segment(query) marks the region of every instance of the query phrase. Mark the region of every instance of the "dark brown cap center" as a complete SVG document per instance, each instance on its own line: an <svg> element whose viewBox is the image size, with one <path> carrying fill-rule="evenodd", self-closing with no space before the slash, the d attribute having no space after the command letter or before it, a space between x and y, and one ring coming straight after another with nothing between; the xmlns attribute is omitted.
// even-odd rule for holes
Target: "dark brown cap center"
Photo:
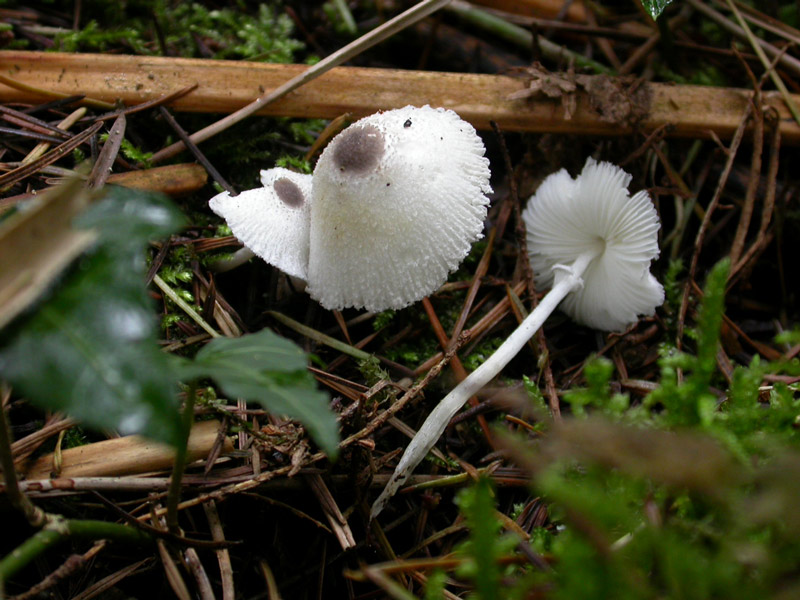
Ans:
<svg viewBox="0 0 800 600"><path fill-rule="evenodd" d="M302 207L305 201L304 195L298 186L294 182L284 176L274 182L273 187L280 200L289 207L296 208Z"/></svg>
<svg viewBox="0 0 800 600"><path fill-rule="evenodd" d="M379 162L385 151L384 137L378 128L372 125L365 125L358 127L352 127L346 130L337 137L333 151L333 161L340 171L356 175L364 174L372 170Z"/></svg>

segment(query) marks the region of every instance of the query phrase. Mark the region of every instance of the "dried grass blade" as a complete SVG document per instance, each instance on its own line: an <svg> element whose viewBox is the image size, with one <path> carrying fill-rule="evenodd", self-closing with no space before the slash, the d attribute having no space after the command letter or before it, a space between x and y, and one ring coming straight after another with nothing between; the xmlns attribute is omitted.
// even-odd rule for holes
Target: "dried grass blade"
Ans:
<svg viewBox="0 0 800 600"><path fill-rule="evenodd" d="M81 107L71 113L58 124L57 128L61 130L66 131L85 115L86 111L86 107ZM50 143L38 144L22 161L23 165L34 161L43 155L50 147Z"/></svg>
<svg viewBox="0 0 800 600"><path fill-rule="evenodd" d="M184 551L184 557L185 563L189 570L195 578L197 594L201 600L215 600L215 598L209 578L197 552L194 548L189 548Z"/></svg>
<svg viewBox="0 0 800 600"><path fill-rule="evenodd" d="M356 542L352 532L346 519L343 515L330 491L320 475L315 473L306 476L306 480L317 498L324 513L343 551L350 550L356 546Z"/></svg>
<svg viewBox="0 0 800 600"><path fill-rule="evenodd" d="M181 298L157 273L153 278L153 282L176 304L193 320L213 338L222 337L220 333L213 329L194 309L194 308Z"/></svg>
<svg viewBox="0 0 800 600"><path fill-rule="evenodd" d="M267 311L267 314L271 316L284 325L316 342L330 347L356 359L361 361L370 360L372 355L320 332L300 323L281 313L274 311Z"/></svg>
<svg viewBox="0 0 800 600"><path fill-rule="evenodd" d="M742 270L763 246L767 237L767 231L773 215L776 193L776 183L778 171L780 154L780 130L776 127L773 131L772 140L770 146L770 153L768 169L766 178L767 184L767 192L764 197L759 228L754 241L738 262L732 267L729 279L729 285L733 284Z"/></svg>
<svg viewBox="0 0 800 600"><path fill-rule="evenodd" d="M0 176L0 186L9 186L24 178L37 172L38 170L55 162L82 144L98 132L102 126L102 123L96 123L87 129L61 144L38 159L27 164L22 165Z"/></svg>
<svg viewBox="0 0 800 600"><path fill-rule="evenodd" d="M743 116L727 151L727 160L720 176L713 196L706 209L705 214L695 238L694 246L688 274L688 281L693 283L697 268L700 254L706 234L711 222L711 217L719 203L723 191L725 187L752 112L753 106L751 102ZM678 349L682 349L682 341L685 324L685 319L688 309L690 284L684 287L678 318L676 345Z"/></svg>
<svg viewBox="0 0 800 600"><path fill-rule="evenodd" d="M72 597L72 600L89 600L115 587L119 582L141 570L146 570L153 561L153 558L148 557L121 569L95 582L78 594Z"/></svg>
<svg viewBox="0 0 800 600"><path fill-rule="evenodd" d="M754 106L753 110L754 122L751 161L750 170L744 202L729 254L732 267L737 265L741 256L752 217L759 183L761 179L762 157L764 138L764 114L762 109L760 93L757 92L754 98Z"/></svg>
<svg viewBox="0 0 800 600"><path fill-rule="evenodd" d="M156 540L158 550L165 572L168 583L179 600L192 600L192 596L189 591L181 575L180 571L174 562L163 540Z"/></svg>
<svg viewBox="0 0 800 600"><path fill-rule="evenodd" d="M0 74L0 82L8 86L18 90L34 94L48 98L52 98L67 99L73 97L73 95L57 92L40 88L27 84L21 82L10 77ZM85 97L81 100L86 105L95 108L107 110L113 109L114 105L108 102Z"/></svg>
<svg viewBox="0 0 800 600"><path fill-rule="evenodd" d="M222 596L223 600L234 600L235 596L235 591L233 575L233 569L230 558L230 551L226 548L220 548L215 551L218 560L222 591ZM225 537L220 518L216 506L216 502L212 501L202 504L208 521L213 540L219 542L225 542Z"/></svg>
<svg viewBox="0 0 800 600"><path fill-rule="evenodd" d="M198 190L207 183L207 172L203 167L194 163L181 163L143 170L111 174L106 182L135 189L159 191L172 196L180 196Z"/></svg>
<svg viewBox="0 0 800 600"><path fill-rule="evenodd" d="M142 473L167 469L172 465L174 457L174 448L156 444L139 436L125 436L67 449L62 452L63 458L62 477L103 477ZM190 461L205 459L216 442L221 422L213 420L198 422L192 428L188 443L188 456ZM46 479L52 470L53 454L40 457L26 472L28 479ZM223 451L228 452L233 449L231 442L226 439Z"/></svg>
<svg viewBox="0 0 800 600"><path fill-rule="evenodd" d="M109 133L106 141L88 178L87 186L91 188L98 188L103 187L110 174L113 165L119 152L125 134L126 126L126 119L124 114L120 114L115 121Z"/></svg>
<svg viewBox="0 0 800 600"><path fill-rule="evenodd" d="M6 121L37 132L47 134L49 133L57 135L62 140L71 136L58 127L53 126L48 123L30 115L10 108L5 106L0 106L0 113L2 113L2 119Z"/></svg>

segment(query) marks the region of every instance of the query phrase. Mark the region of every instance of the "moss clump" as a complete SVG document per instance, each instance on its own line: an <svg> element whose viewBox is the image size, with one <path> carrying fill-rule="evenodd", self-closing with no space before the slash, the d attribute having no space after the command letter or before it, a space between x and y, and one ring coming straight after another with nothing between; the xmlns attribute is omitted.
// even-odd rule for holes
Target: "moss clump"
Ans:
<svg viewBox="0 0 800 600"><path fill-rule="evenodd" d="M119 49L144 55L162 55L224 59L241 59L283 63L292 62L295 53L305 47L302 43L292 38L293 24L287 15L280 13L263 3L254 11L244 2L238 1L234 7L214 10L197 3L178 3L165 0L143 0L118 3L92 2L84 4L86 23L79 31L66 31L55 36L53 50L65 52L106 52Z"/></svg>

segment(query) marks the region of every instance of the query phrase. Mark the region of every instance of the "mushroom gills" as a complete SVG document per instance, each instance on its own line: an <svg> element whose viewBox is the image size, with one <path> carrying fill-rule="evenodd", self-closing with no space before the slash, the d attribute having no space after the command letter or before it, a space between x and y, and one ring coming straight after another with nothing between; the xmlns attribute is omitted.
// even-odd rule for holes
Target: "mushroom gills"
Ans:
<svg viewBox="0 0 800 600"><path fill-rule="evenodd" d="M227 222L233 234L253 253L290 276L306 281L308 272L308 259L312 176L298 173L282 168L261 171L261 181L263 187L245 191L235 196L222 192L209 201L210 208ZM230 269L239 259L219 265L223 270ZM241 259L249 258L243 248Z"/></svg>

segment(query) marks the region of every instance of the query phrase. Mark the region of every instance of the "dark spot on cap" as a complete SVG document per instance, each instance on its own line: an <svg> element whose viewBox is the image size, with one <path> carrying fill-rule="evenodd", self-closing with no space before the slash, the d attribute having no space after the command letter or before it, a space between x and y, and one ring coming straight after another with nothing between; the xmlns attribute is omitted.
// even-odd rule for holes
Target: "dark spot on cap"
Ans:
<svg viewBox="0 0 800 600"><path fill-rule="evenodd" d="M289 207L296 208L302 207L305 201L304 195L298 186L294 182L287 178L283 177L274 182L273 187L280 200Z"/></svg>
<svg viewBox="0 0 800 600"><path fill-rule="evenodd" d="M412 123L411 119L409 119L405 121L403 126L405 127L403 128L407 128L411 127Z"/></svg>
<svg viewBox="0 0 800 600"><path fill-rule="evenodd" d="M333 161L340 171L357 175L364 174L372 170L379 162L385 151L383 134L374 125L366 125L358 127L352 127L346 130L338 136L333 149Z"/></svg>

